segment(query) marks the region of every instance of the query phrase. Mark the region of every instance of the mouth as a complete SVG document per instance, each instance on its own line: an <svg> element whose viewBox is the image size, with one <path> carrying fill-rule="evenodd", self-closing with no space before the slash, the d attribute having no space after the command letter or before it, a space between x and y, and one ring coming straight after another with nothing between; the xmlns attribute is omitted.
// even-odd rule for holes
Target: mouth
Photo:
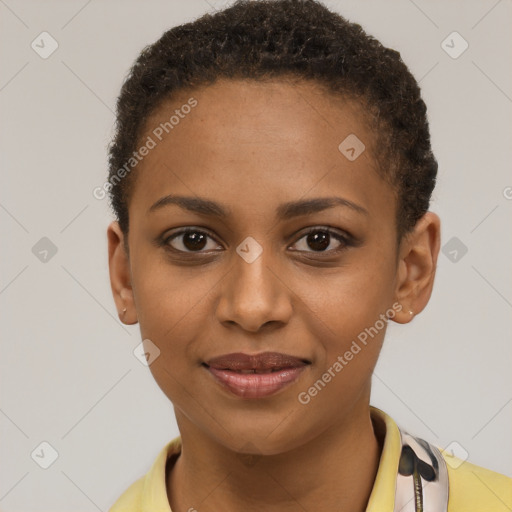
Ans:
<svg viewBox="0 0 512 512"><path fill-rule="evenodd" d="M294 382L311 363L309 360L275 352L267 352L253 355L239 353L228 354L214 358L202 363L203 367L229 392L239 397L248 399L261 398L272 395Z"/></svg>

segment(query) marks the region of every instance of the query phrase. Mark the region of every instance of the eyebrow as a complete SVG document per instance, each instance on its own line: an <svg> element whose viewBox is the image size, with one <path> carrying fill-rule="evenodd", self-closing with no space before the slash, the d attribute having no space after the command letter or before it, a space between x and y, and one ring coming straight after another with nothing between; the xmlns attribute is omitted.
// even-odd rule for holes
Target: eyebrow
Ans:
<svg viewBox="0 0 512 512"><path fill-rule="evenodd" d="M287 220L296 217L315 213L338 206L342 206L347 207L360 214L368 215L369 213L365 208L349 200L339 197L323 197L284 203L278 206L276 210L276 217L281 220ZM220 219L226 219L230 214L231 210L219 203L203 198L172 195L168 195L161 198L157 201L149 208L148 213L151 213L164 207L171 205L176 205L181 208L196 214L216 217Z"/></svg>

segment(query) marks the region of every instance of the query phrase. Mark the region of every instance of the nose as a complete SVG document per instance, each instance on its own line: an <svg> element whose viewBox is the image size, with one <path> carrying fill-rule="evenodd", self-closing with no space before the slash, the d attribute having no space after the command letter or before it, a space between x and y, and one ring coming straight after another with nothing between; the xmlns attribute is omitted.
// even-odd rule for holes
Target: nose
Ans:
<svg viewBox="0 0 512 512"><path fill-rule="evenodd" d="M241 328L250 332L257 332L270 326L281 327L289 321L293 311L291 300L292 293L280 277L278 269L269 262L264 252L254 261L249 263L239 256L235 256L233 265L223 281L221 287L221 295L216 308L216 315L219 321L226 325L236 324Z"/></svg>

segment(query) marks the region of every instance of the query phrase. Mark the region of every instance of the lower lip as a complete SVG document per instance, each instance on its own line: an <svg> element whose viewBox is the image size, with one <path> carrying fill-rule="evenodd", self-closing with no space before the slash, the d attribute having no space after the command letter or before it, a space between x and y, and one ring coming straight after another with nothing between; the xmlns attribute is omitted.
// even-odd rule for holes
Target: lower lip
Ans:
<svg viewBox="0 0 512 512"><path fill-rule="evenodd" d="M216 379L235 395L244 398L261 398L272 395L276 393L297 379L306 366L289 368L274 372L268 373L256 373L248 374L227 370L223 370L207 367L207 369Z"/></svg>

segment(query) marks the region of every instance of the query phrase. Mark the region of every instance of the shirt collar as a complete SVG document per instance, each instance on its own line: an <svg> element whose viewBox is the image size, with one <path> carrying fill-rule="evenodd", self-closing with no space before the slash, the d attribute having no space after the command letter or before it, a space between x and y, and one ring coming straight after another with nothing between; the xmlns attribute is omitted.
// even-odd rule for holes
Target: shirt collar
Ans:
<svg viewBox="0 0 512 512"><path fill-rule="evenodd" d="M393 512L397 473L401 448L401 440L399 428L392 418L378 408L370 406L370 413L372 421L376 430L384 440L377 474L367 507L366 512ZM166 486L166 465L168 458L181 452L181 438L179 435L164 446L145 477L141 500L141 512L172 512L168 502Z"/></svg>
<svg viewBox="0 0 512 512"><path fill-rule="evenodd" d="M376 431L384 440L379 464L373 488L367 505L366 512L391 512L394 508L396 481L401 449L401 440L400 431L394 420L380 409L370 406L370 415Z"/></svg>

